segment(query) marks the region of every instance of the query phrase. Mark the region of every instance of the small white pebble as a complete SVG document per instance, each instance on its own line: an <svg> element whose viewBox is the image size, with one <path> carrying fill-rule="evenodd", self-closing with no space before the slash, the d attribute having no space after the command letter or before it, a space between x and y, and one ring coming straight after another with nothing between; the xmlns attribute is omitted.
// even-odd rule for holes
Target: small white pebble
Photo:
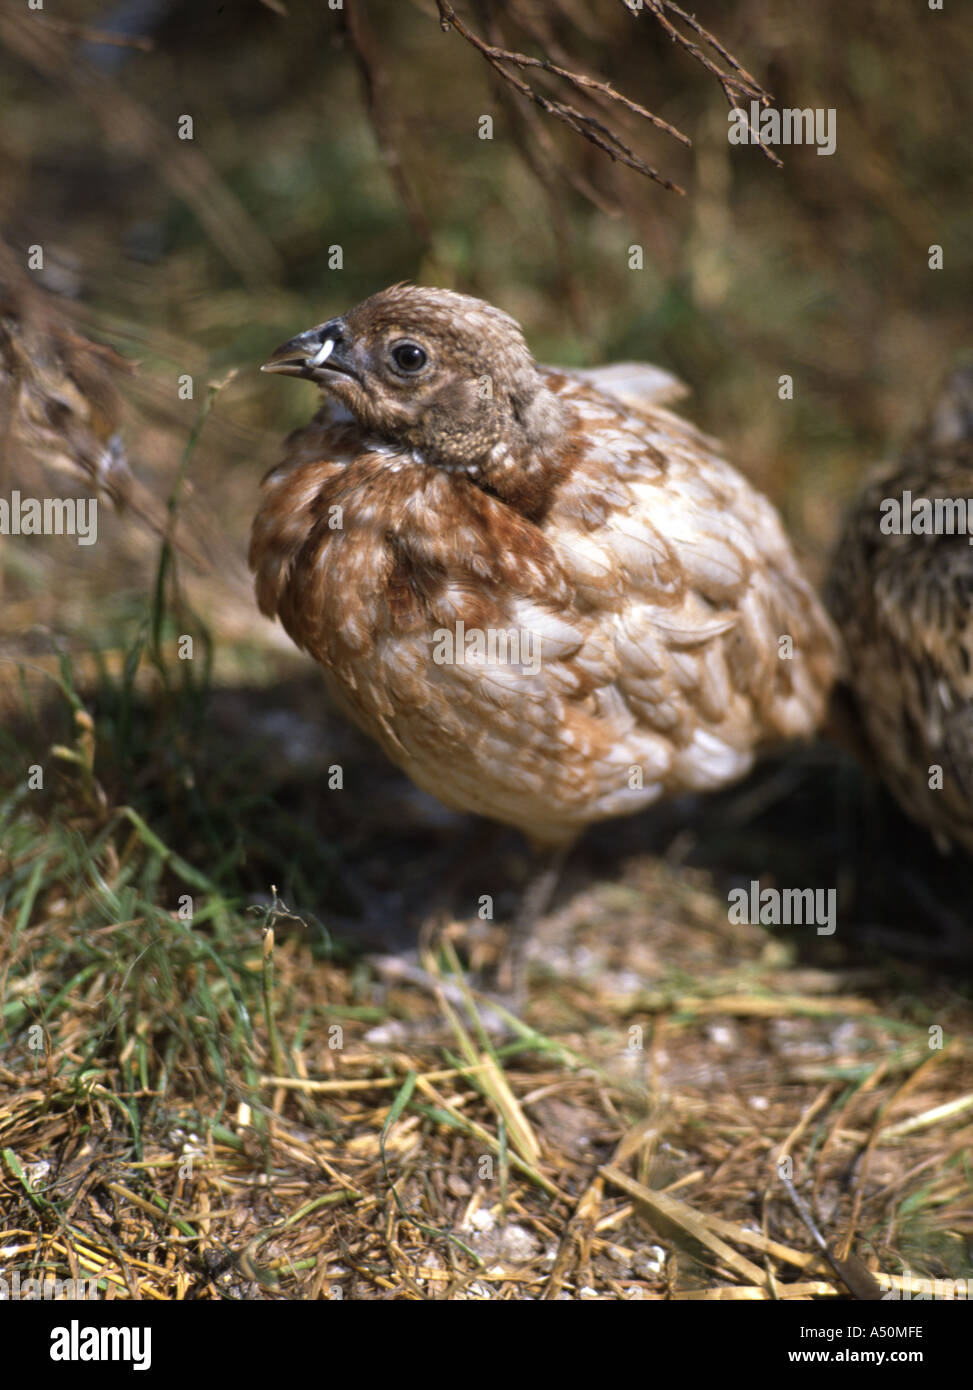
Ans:
<svg viewBox="0 0 973 1390"><path fill-rule="evenodd" d="M409 1036L409 1031L405 1023L400 1020L393 1020L388 1023L378 1025L368 1031L365 1035L365 1041L371 1045L378 1047L391 1046L406 1041Z"/></svg>
<svg viewBox="0 0 973 1390"><path fill-rule="evenodd" d="M640 1270L648 1273L659 1274L663 1272L667 1258L666 1251L660 1246L649 1246L638 1252L637 1260Z"/></svg>

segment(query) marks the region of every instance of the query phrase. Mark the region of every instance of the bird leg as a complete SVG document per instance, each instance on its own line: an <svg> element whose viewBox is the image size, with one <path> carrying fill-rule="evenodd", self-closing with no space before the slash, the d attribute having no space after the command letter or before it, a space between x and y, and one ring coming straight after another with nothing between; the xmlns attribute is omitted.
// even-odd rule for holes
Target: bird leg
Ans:
<svg viewBox="0 0 973 1390"><path fill-rule="evenodd" d="M531 848L531 863L518 906L508 931L507 939L497 972L497 985L501 996L509 1000L516 1011L520 1011L527 1002L527 954L530 938L534 927L549 905L560 876L567 853L567 846Z"/></svg>

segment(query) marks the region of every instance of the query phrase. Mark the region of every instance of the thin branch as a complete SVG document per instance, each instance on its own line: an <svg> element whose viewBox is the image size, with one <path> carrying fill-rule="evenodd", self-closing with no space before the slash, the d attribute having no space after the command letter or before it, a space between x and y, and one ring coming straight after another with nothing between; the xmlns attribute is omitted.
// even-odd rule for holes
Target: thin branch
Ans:
<svg viewBox="0 0 973 1390"><path fill-rule="evenodd" d="M713 34L671 0L649 0L649 8L657 19L684 49L688 52L710 72L724 82L738 86L753 98L767 102L771 97L751 75L719 41ZM700 49L666 22L663 12L666 8L679 18L710 46L735 71L741 75L739 81L724 73L707 59Z"/></svg>
<svg viewBox="0 0 973 1390"><path fill-rule="evenodd" d="M692 142L674 127L614 90L609 84L560 67L545 59L534 58L489 44L460 21L448 0L436 0L444 33L452 28L484 57L493 69L522 97L563 122L614 160L622 163L674 192L683 193L683 189L662 175L638 156L604 123L561 101L543 94L506 66L540 69L555 77L559 77L586 94L597 92L668 133L687 146Z"/></svg>
<svg viewBox="0 0 973 1390"><path fill-rule="evenodd" d="M718 81L730 108L737 108L741 95L769 106L772 98L713 35L692 16L671 0L646 0L646 8L669 36ZM670 10L716 51L739 76L723 70L708 57L703 51L669 21L664 10ZM766 157L777 167L783 167L783 161L757 136L756 142ZM636 13L624 0L620 1L630 13ZM751 123L747 112L747 127L756 135Z"/></svg>
<svg viewBox="0 0 973 1390"><path fill-rule="evenodd" d="M563 79L584 92L598 92L661 129L688 147L692 141L675 127L617 91L608 83L559 66L547 59L541 59L513 51L499 48L487 43L471 31L457 18L446 0L440 0L439 6L441 13L449 12L448 23L494 64L508 62L522 68L538 68Z"/></svg>
<svg viewBox="0 0 973 1390"><path fill-rule="evenodd" d="M565 211L560 201L559 180L563 180L604 215L613 218L620 215L620 208L602 195L574 164L561 158L550 128L532 105L518 100L518 94L495 71L491 71L490 78L498 100L508 112L513 126L519 130L518 144L525 162L541 183L551 202L553 223L559 238L559 249L563 244L559 234L564 222ZM487 39L495 46L499 46L502 38L496 15L490 8L489 0L480 0L478 11L486 28ZM520 23L530 23L529 34L542 48L547 43L556 58L561 56L555 39L548 32L540 33L533 21L533 15L518 15Z"/></svg>

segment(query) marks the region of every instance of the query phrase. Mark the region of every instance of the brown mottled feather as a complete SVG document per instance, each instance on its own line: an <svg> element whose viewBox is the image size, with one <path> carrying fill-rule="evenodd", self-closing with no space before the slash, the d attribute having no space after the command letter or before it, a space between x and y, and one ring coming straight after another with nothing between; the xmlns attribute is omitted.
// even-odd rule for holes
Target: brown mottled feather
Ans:
<svg viewBox="0 0 973 1390"><path fill-rule="evenodd" d="M745 774L759 750L777 741L811 734L822 719L834 673L835 641L829 621L801 573L775 510L691 426L655 403L671 378L629 365L605 378L536 367L513 320L493 307L450 291L398 286L279 350L275 368L323 383L327 402L309 426L289 437L284 461L266 477L250 549L260 607L320 663L338 703L418 784L448 804L517 826L538 844L565 845L588 823L637 810L666 794L719 787ZM531 634L541 645L540 671L513 662L436 664L434 634L461 621L470 628ZM402 338L423 346L428 366L414 378L393 368L388 355ZM794 654L779 655L789 635Z"/></svg>
<svg viewBox="0 0 973 1390"><path fill-rule="evenodd" d="M848 681L872 762L907 813L931 829L940 841L957 843L973 854L973 548L968 534L884 534L882 501L904 497L964 500L973 526L973 367L953 372L929 416L894 467L885 469L868 482L848 516L834 555L827 597L848 649ZM942 786L938 788L936 769L942 769Z"/></svg>

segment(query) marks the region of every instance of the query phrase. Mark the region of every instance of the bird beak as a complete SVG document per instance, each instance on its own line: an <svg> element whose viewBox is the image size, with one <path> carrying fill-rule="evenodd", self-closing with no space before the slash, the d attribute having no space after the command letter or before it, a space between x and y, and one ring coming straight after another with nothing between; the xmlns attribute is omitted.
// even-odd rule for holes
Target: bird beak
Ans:
<svg viewBox="0 0 973 1390"><path fill-rule="evenodd" d="M295 376L323 383L336 373L357 378L359 374L350 357L350 341L347 327L342 319L334 319L296 336L276 349L268 362L260 367L263 372Z"/></svg>

